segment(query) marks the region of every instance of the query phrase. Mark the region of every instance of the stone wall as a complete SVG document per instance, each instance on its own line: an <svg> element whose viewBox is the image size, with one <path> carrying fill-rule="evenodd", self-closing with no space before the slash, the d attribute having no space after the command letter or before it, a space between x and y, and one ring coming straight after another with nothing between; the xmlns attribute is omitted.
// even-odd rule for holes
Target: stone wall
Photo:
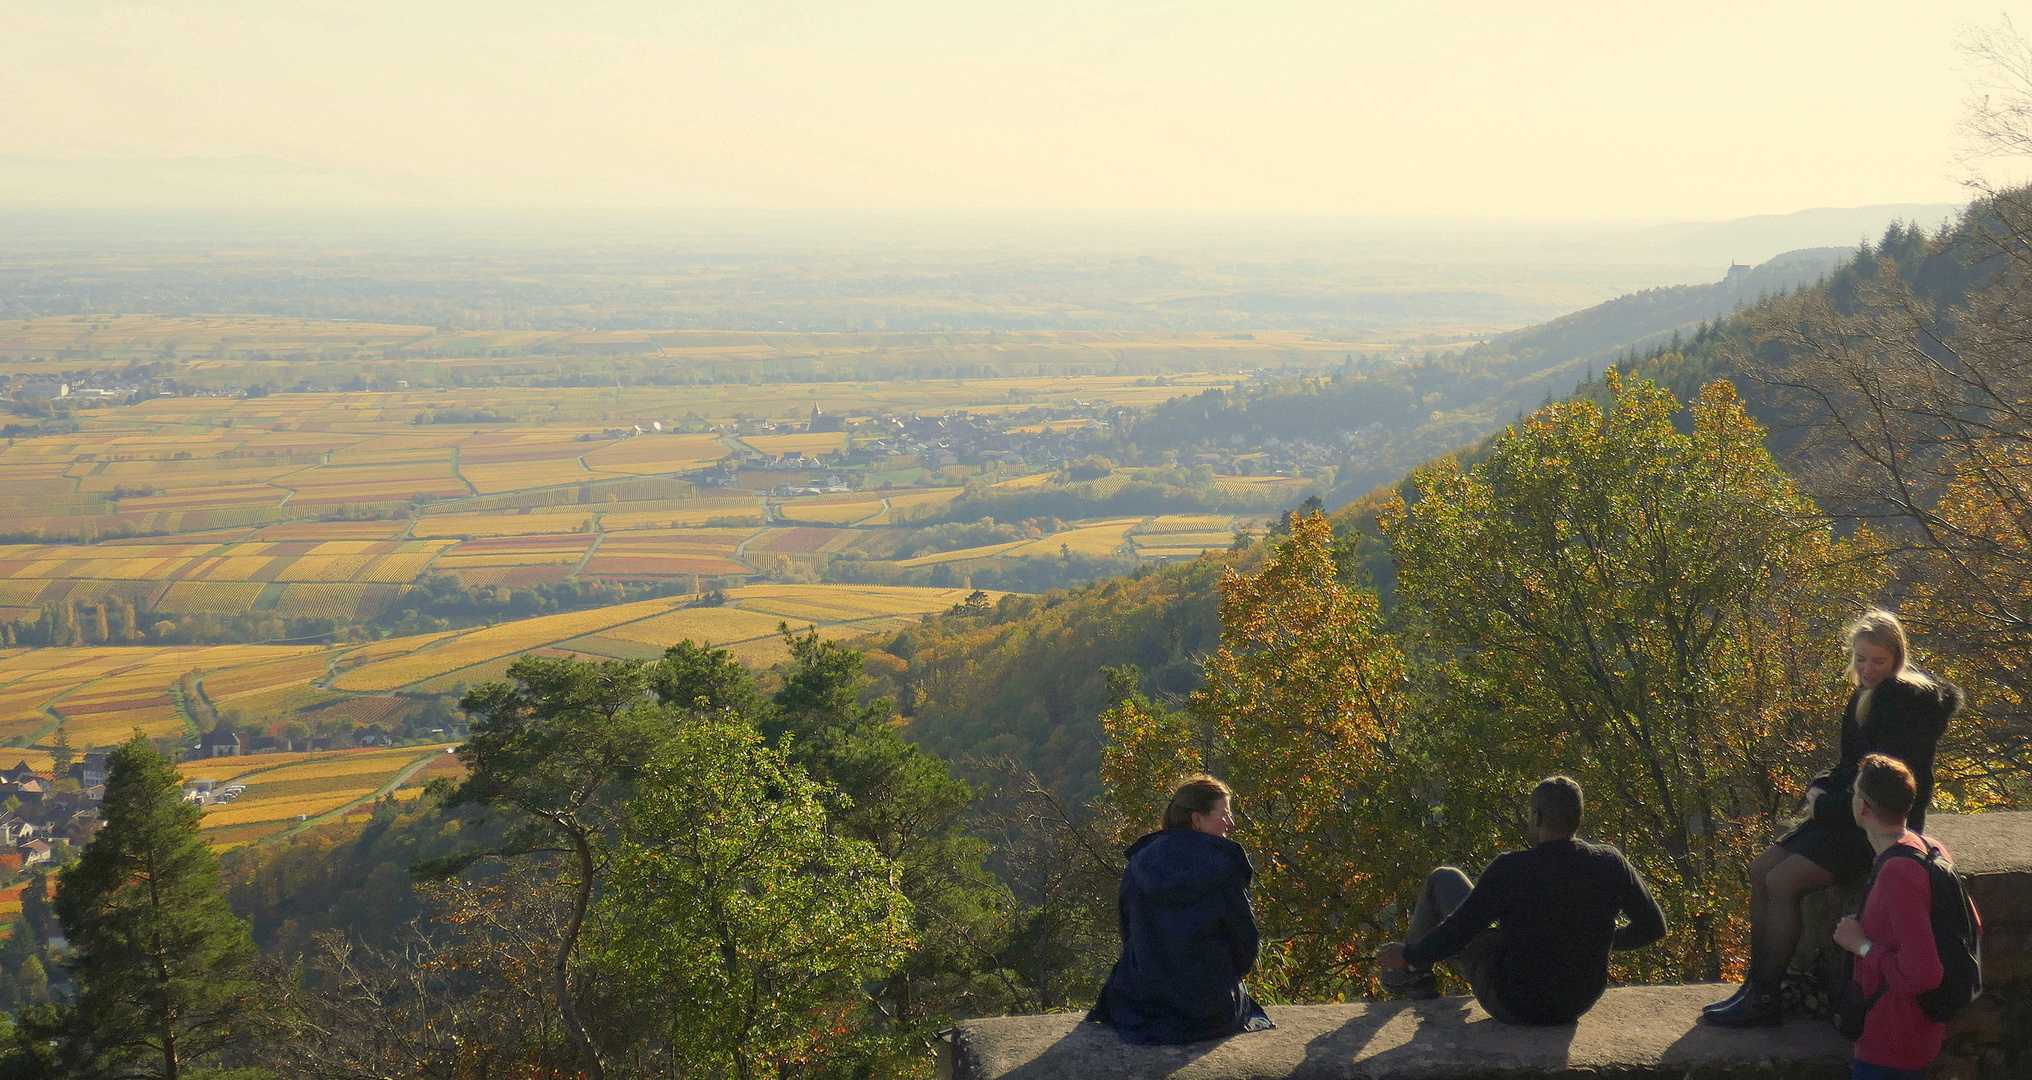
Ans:
<svg viewBox="0 0 2032 1080"><path fill-rule="evenodd" d="M1928 831L1948 849L1984 924L1982 953L1985 994L1949 1025L1947 1050L1929 1073L1933 1080L2021 1080L2032 1075L2032 811L1978 815L1943 815L1928 818Z"/></svg>
<svg viewBox="0 0 2032 1080"><path fill-rule="evenodd" d="M976 1019L958 1023L941 1072L962 1080L1523 1080L1527 1078L1670 1078L1674 1080L1844 1080L1851 1050L1822 1019L1797 1018L1778 1028L1728 1032L1699 1022L1699 1008L1726 993L1726 987L1698 985L1613 988L1579 1023L1554 1029L1501 1025L1468 999L1271 1007L1276 1030L1180 1047L1130 1047L1103 1026L1079 1024L1079 1014ZM1932 817L1928 830L1949 849L1983 918L1986 994L1950 1026L1948 1049L1931 1071L1932 1080L2025 1080L2032 1077L2032 812ZM1855 895L1829 890L1808 905L1808 940L1794 964L1810 966L1839 915L1853 908Z"/></svg>

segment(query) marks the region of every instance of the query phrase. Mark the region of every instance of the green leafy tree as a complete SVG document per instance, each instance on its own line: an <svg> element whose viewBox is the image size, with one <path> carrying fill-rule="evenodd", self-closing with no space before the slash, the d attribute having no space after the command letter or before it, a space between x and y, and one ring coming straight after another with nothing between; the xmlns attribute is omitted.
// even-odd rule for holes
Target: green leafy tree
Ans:
<svg viewBox="0 0 2032 1080"><path fill-rule="evenodd" d="M24 958L15 976L12 989L17 1006L35 1005L49 1000L49 987L46 971L41 961L36 955L30 954Z"/></svg>
<svg viewBox="0 0 2032 1080"><path fill-rule="evenodd" d="M249 966L254 952L246 923L232 914L221 891L216 858L198 832L199 808L182 799L181 779L173 768L140 733L112 753L103 808L104 826L80 858L61 873L54 908L75 954L68 964L78 993L68 1031L73 1056L90 1060L93 1075L177 1080L203 1059L247 1040L254 1020Z"/></svg>
<svg viewBox="0 0 2032 1080"><path fill-rule="evenodd" d="M825 788L830 820L838 833L865 842L899 867L899 884L915 912L915 949L883 979L870 1001L869 1030L890 1032L895 1052L925 1062L932 1032L957 1012L993 1010L1010 1000L1015 983L1000 955L1006 941L1013 899L983 866L988 847L968 829L964 816L976 797L974 787L953 775L948 764L904 739L893 723L892 703L886 698L859 700L867 681L861 652L820 638L814 630L796 635L783 628L793 658L761 731Z"/></svg>
<svg viewBox="0 0 2032 1080"><path fill-rule="evenodd" d="M628 793L670 726L665 711L648 698L648 675L643 664L625 661L588 662L525 655L507 669L511 683L491 682L472 690L459 704L472 720L472 735L457 753L468 770L465 779L446 794L447 808L477 803L509 814L513 824L505 845L420 865L424 874L454 874L482 858L563 857L561 885L570 892L570 906L550 963L552 988L565 1032L592 1080L605 1076L606 1060L579 1014L574 976L576 954L603 867L600 838L614 827L619 800Z"/></svg>
<svg viewBox="0 0 2032 1080"><path fill-rule="evenodd" d="M1099 717L1107 738L1102 752L1100 774L1106 792L1101 804L1110 827L1121 841L1155 827L1180 777L1206 770L1215 750L1186 712L1164 708L1141 691L1142 672L1133 665L1102 668L1108 683L1111 706Z"/></svg>
<svg viewBox="0 0 2032 1080"><path fill-rule="evenodd" d="M739 719L708 715L679 732L648 767L615 848L599 914L604 926L599 963L657 1002L675 1072L689 1077L743 1079L780 1076L793 1067L822 1065L848 1047L865 998L861 987L896 966L910 945L910 906L895 881L895 866L867 842L840 835L828 827L828 793Z"/></svg>
<svg viewBox="0 0 2032 1080"><path fill-rule="evenodd" d="M1416 496L1385 522L1399 570L1398 598L1440 664L1431 674L1445 698L1423 734L1443 814L1460 846L1485 853L1511 834L1519 794L1533 778L1555 771L1576 775L1590 792L1590 832L1621 843L1642 870L1660 881L1674 930L1658 974L1710 980L1724 975L1724 942L1740 930L1745 860L1767 841L1830 736L1840 624L1857 601L1881 585L1881 569L1858 545L1842 541L1779 469L1728 382L1710 383L1690 407L1690 431L1674 426L1679 404L1650 382L1627 383L1610 370L1607 409L1587 399L1550 406L1494 441L1486 460L1466 472L1446 460L1415 473Z"/></svg>

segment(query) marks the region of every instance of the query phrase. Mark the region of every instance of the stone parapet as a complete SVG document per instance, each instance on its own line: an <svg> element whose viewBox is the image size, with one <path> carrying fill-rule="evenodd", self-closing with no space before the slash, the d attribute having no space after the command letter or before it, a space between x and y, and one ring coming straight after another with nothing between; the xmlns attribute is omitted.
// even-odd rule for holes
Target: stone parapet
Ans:
<svg viewBox="0 0 2032 1080"><path fill-rule="evenodd" d="M1128 1045L1108 1027L1082 1023L1079 1013L983 1019L960 1024L954 1038L952 1075L958 1080L1478 1080L1520 1080L1524 1078L1671 1078L1675 1080L1846 1080L1851 1049L1825 1022L1800 1020L1775 1028L1729 1031L1696 1022L1701 1007L1727 994L1726 986L1687 985L1614 988L1575 1025L1524 1028L1495 1021L1469 998L1268 1008L1277 1029L1212 1042L1170 1047Z"/></svg>
<svg viewBox="0 0 2032 1080"><path fill-rule="evenodd" d="M1722 1030L1699 1022L1700 1008L1726 994L1727 986L1687 985L1612 988L1578 1024L1548 1028L1516 1027L1493 1020L1469 998L1269 1008L1278 1029L1211 1042L1173 1047L1131 1046L1106 1027L1082 1024L1080 1014L985 1018L958 1023L942 1072L961 1080L1522 1080L1526 1078L1669 1078L1673 1080L1836 1080L1847 1077L1851 1049L1823 1020L1800 1018L1770 1029ZM2032 811L1976 815L1935 815L1927 829L1949 849L1985 922L1984 953L1986 995L1951 1024L1947 1051L1930 1072L1933 1080L2008 1080L2032 1077ZM1808 900L1808 935L1823 939L1840 913L1852 909L1855 893L1832 890Z"/></svg>

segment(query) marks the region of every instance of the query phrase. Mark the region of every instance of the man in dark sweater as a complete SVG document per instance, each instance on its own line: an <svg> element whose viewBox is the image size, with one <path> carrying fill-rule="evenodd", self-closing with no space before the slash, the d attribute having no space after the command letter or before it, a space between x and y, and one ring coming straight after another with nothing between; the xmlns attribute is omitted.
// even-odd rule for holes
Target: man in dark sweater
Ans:
<svg viewBox="0 0 2032 1080"><path fill-rule="evenodd" d="M1562 1024L1574 1021L1597 1001L1606 986L1609 951L1638 948L1665 937L1664 915L1633 868L1615 848L1575 838L1582 816L1582 789L1573 779L1557 775L1539 783L1530 798L1529 830L1535 847L1498 856L1476 882L1454 867L1440 867L1426 881L1403 943L1386 944L1377 954L1384 984L1420 996L1432 997L1431 965L1449 957L1486 1011L1497 1020L1521 1024Z"/></svg>

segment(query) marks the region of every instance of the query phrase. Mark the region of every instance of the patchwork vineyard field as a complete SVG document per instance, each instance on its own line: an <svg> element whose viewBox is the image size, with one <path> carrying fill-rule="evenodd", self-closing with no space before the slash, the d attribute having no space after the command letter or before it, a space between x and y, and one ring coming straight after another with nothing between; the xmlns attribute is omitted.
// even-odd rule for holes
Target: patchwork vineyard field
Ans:
<svg viewBox="0 0 2032 1080"><path fill-rule="evenodd" d="M0 650L0 743L34 763L46 762L59 725L78 751L110 746L138 729L155 738L196 734L219 715L246 714L269 728L339 716L362 719L426 705L434 696L499 675L514 658L526 654L646 658L685 638L727 647L748 663L768 664L785 656L778 627L816 627L830 636L854 636L949 608L965 599L968 590L849 585L760 585L729 590L721 606L700 606L695 596L665 598L540 617L463 631L392 638L363 645L45 648ZM230 769L256 759L236 757Z"/></svg>
<svg viewBox="0 0 2032 1080"><path fill-rule="evenodd" d="M831 557L887 559L977 475L992 493L1036 491L1054 478L1049 468L939 464L953 458L894 443L902 421L865 422L850 415L962 407L976 417L1003 416L1041 401L1088 410L1169 397L1195 382L1092 377L1005 379L947 385L916 382L833 384L803 390L730 387L520 390L505 388L363 393L299 392L246 397L158 397L78 412L74 428L12 440L0 456L0 645L17 637L11 629L64 609L113 611L106 633L45 627L36 644L155 644L178 640L177 628L213 619L274 617L280 630L310 621L329 628L372 622L393 608L404 588L441 574L475 588L530 589L567 582L665 582L682 589L821 574ZM1077 521L1042 543L985 545L898 561L902 571L952 563L964 574L995 561L1053 555L1173 558L1198 550L1225 522L1168 543L1112 519ZM335 331L336 324L199 316L198 321L117 316L99 340L288 340ZM818 407L849 420L844 431L810 431L759 419ZM790 461L860 477L861 490L819 495L793 493L839 475L769 469ZM1008 430L1046 437L1099 430L1098 420L1048 418ZM1306 484L1288 477L1223 479L1237 490ZM413 328L364 327L368 338L424 332ZM61 337L65 328L37 324L28 334Z"/></svg>
<svg viewBox="0 0 2032 1080"><path fill-rule="evenodd" d="M207 806L200 823L204 834L215 846L226 847L259 840L352 808L382 795L399 795L405 787L412 798L421 786L408 784L426 771L434 776L457 775L457 760L450 755L451 743L393 748L215 758L184 763L180 769L187 780L212 780L217 790L230 783L245 787L235 798Z"/></svg>
<svg viewBox="0 0 2032 1080"><path fill-rule="evenodd" d="M458 727L452 705L524 655L655 658L688 638L727 648L745 664L767 666L788 656L779 628L812 628L830 640L893 630L966 601L975 576L1000 566L1183 557L1227 545L1238 520L1230 515L1048 514L1020 525L948 520L955 501L1061 497L1078 441L1104 430L1100 415L1117 406L1152 404L1201 384L1186 376L1162 384L1122 376L1025 377L971 381L286 392L282 369L253 358L194 360L182 369L199 380L227 370L278 375L278 387L242 396L135 396L65 408L63 418L0 445L0 753L48 769L60 737L79 753L103 750L134 733L194 746L203 733L224 735L241 753L186 762L186 773L247 789L208 808L203 827L221 847L254 842L379 795L411 798L433 776L451 775L457 763L440 752ZM266 341L275 347L356 331L360 340L395 344L434 336L429 329L203 316L95 318L94 341L154 342L159 350L210 340L214 349ZM967 453L963 464L940 433L951 418L996 440L981 445L1030 448ZM845 430L804 430L816 406ZM70 331L38 322L20 332L44 341ZM1126 474L1081 489L1108 495L1128 482Z"/></svg>

